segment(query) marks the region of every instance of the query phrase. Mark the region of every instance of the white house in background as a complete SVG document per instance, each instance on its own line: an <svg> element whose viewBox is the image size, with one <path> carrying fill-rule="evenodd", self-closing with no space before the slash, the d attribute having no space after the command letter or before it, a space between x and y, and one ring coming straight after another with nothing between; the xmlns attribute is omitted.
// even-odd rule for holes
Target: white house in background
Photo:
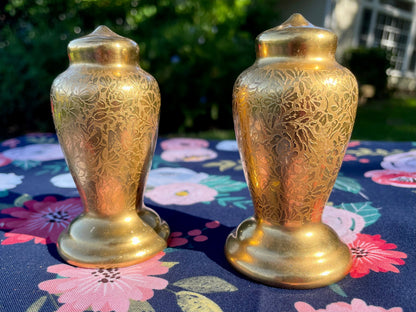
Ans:
<svg viewBox="0 0 416 312"><path fill-rule="evenodd" d="M391 52L392 67L388 71L389 83L403 90L416 91L416 0L289 0L281 0L279 6L282 16L288 16L296 12L300 13L314 25L331 29L337 34L339 39L337 55L338 59L346 49L359 46L384 48Z"/></svg>

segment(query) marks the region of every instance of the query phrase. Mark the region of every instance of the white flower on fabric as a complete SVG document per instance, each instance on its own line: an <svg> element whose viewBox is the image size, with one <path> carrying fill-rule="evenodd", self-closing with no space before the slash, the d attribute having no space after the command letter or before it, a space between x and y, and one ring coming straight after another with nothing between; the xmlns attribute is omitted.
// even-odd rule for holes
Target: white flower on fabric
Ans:
<svg viewBox="0 0 416 312"><path fill-rule="evenodd" d="M154 169L150 171L146 185L152 187L169 184L181 182L186 183L198 183L204 179L206 179L209 175L205 173L198 173L192 170L185 168L157 168L159 169Z"/></svg>
<svg viewBox="0 0 416 312"><path fill-rule="evenodd" d="M363 217L357 214L344 209L341 209L330 206L325 206L322 217L322 222L326 224L336 231L336 232L342 241L347 244L354 242L358 233L365 227L365 221Z"/></svg>
<svg viewBox="0 0 416 312"><path fill-rule="evenodd" d="M225 151L238 151L238 146L236 140L223 140L216 145L216 149L218 150Z"/></svg>
<svg viewBox="0 0 416 312"><path fill-rule="evenodd" d="M416 172L416 151L409 151L411 152L402 153L391 155L384 157L384 158L380 165L385 169L410 172Z"/></svg>
<svg viewBox="0 0 416 312"><path fill-rule="evenodd" d="M64 174L60 174L55 176L50 179L50 181L55 187L64 188L76 188L76 186L71 174L70 173L66 173Z"/></svg>
<svg viewBox="0 0 416 312"><path fill-rule="evenodd" d="M24 176L17 176L16 174L12 173L0 173L0 190L7 190L15 188L18 185L22 183L22 178L23 180Z"/></svg>
<svg viewBox="0 0 416 312"><path fill-rule="evenodd" d="M13 148L2 152L4 156L13 160L20 160L24 161L28 160L39 161L47 161L60 159L64 158L61 148L59 144L33 144L25 146Z"/></svg>

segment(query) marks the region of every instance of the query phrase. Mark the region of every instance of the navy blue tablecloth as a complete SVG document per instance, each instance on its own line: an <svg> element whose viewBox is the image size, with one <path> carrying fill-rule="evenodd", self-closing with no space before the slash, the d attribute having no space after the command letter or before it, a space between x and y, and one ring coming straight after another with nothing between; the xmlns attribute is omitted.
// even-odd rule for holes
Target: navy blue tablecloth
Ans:
<svg viewBox="0 0 416 312"><path fill-rule="evenodd" d="M322 311L341 312L416 311L416 234L416 144L409 142L400 143L351 141L340 174L323 214L323 221L333 227L344 242L348 244L353 255L353 267L346 278L334 285L312 290L293 290L274 288L253 282L233 270L224 257L223 248L226 237L242 220L253 215L253 207L246 185L235 141L210 141L199 139L159 139L145 193L145 204L157 211L169 224L171 231L168 248L146 262L126 268L102 269L81 269L64 264L55 250L58 234L77 215L82 212L82 206L55 135L36 133L0 142L0 311L60 311L173 311L286 311L301 312Z"/></svg>

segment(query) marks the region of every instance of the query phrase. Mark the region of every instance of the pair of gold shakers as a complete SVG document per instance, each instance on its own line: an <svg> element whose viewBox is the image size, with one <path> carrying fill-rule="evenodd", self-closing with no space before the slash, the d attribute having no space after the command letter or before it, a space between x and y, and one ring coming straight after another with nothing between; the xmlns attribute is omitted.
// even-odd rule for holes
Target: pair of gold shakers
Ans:
<svg viewBox="0 0 416 312"><path fill-rule="evenodd" d="M313 26L299 14L293 14L284 24L261 33L257 38L255 63L238 77L233 90L233 109L235 130L246 179L254 207L254 217L243 221L225 241L225 255L234 268L253 279L272 286L292 288L311 288L324 286L338 281L347 274L351 265L351 256L348 248L331 228L321 222L322 213L338 174L354 122L358 96L356 80L352 74L335 61L337 37L328 30ZM146 207L143 202L144 188L156 144L160 107L160 94L156 80L139 66L139 47L135 42L116 34L104 26L100 26L93 33L70 42L68 48L70 67L55 79L51 91L52 111L57 134L67 162L85 209L59 236L58 251L64 260L75 266L108 268L132 265L146 260L164 249L169 235L169 227L153 210Z"/></svg>

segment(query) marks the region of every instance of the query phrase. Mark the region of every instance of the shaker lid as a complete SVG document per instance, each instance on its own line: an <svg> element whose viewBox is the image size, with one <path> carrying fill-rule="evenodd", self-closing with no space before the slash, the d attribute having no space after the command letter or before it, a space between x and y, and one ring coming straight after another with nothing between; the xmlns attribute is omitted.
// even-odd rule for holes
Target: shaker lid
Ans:
<svg viewBox="0 0 416 312"><path fill-rule="evenodd" d="M256 53L258 58L273 57L292 57L321 59L334 58L337 45L337 36L331 31L327 29L314 26L300 14L297 13L292 15L289 19L279 26L273 28L265 31L256 37Z"/></svg>
<svg viewBox="0 0 416 312"><path fill-rule="evenodd" d="M92 63L104 65L138 65L139 57L139 47L137 43L130 39L121 36L115 33L105 26L98 26L92 33L77 39L71 41L68 46L68 51L69 59L71 64L78 63Z"/></svg>

